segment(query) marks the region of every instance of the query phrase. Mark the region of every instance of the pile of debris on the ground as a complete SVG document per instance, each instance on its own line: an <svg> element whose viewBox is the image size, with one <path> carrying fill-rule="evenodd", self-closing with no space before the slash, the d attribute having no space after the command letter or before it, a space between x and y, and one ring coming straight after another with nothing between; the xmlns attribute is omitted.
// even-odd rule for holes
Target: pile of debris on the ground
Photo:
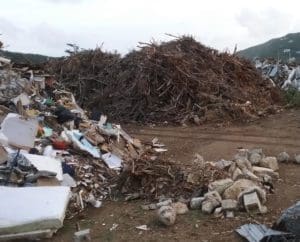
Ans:
<svg viewBox="0 0 300 242"><path fill-rule="evenodd" d="M189 209L199 209L205 214L213 214L217 217L224 216L228 218L234 217L236 212L241 211L245 211L251 214L262 214L267 213L266 201L268 193L274 193L274 183L279 177L279 167L278 163L282 163L291 161L289 154L285 152L280 153L277 157L273 157L265 156L261 148L249 149L239 149L238 152L232 160L221 160L214 162L205 162L201 155L196 155L193 166L189 169L185 169L186 183L194 185L189 197L182 193L180 197L177 193L175 196L166 193L161 196L158 203L152 203L142 206L143 209L148 210L158 209L158 214L159 218L164 224L169 225L174 224L177 214L187 213ZM211 173L207 174L202 172L204 168L210 166ZM300 162L299 156L296 156L294 160L297 164ZM155 184L158 188L162 182ZM183 187L178 185L178 191Z"/></svg>
<svg viewBox="0 0 300 242"><path fill-rule="evenodd" d="M172 41L160 43L141 44L140 50L131 52L121 58L119 54L103 52L99 49L72 53L69 57L51 62L47 67L56 76L60 83L73 91L80 105L95 112L108 113L113 120L123 121L154 122L170 122L175 123L194 122L198 124L209 121L216 121L221 122L235 120L243 121L253 119L259 113L264 112L266 108L278 101L278 92L270 83L265 82L259 73L249 61L227 53L221 53L216 50L206 47L190 37L182 37Z"/></svg>
<svg viewBox="0 0 300 242"><path fill-rule="evenodd" d="M270 59L256 59L255 61L255 65L258 70L262 73L263 77L268 79L273 83L274 87L275 85L285 90L289 89L290 88L294 88L298 90L300 90L300 66L294 63L284 63L278 60L273 59L269 58Z"/></svg>
<svg viewBox="0 0 300 242"><path fill-rule="evenodd" d="M1 204L0 239L8 239L50 236L63 225L63 221L66 213L69 218L75 215L89 205L99 208L105 198L112 196L112 190L117 188L119 181L119 175L123 166L135 164L138 168L139 163L153 161L159 158L159 154L167 150L156 138L152 143L145 145L125 132L120 125L107 122L107 116L103 115L89 119L88 114L78 106L72 93L56 89L55 81L52 76L25 68L15 68L11 65L9 60L2 58L0 62L0 79L1 83L0 98L0 119L1 123L0 138L0 184ZM165 170L158 167L156 176ZM172 170L172 166L167 166Z"/></svg>

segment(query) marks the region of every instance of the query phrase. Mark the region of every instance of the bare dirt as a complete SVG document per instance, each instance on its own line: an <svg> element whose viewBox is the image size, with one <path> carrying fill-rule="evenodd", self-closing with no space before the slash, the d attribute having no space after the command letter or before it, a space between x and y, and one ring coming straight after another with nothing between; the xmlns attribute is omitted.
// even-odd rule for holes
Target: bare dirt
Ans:
<svg viewBox="0 0 300 242"><path fill-rule="evenodd" d="M144 201L125 202L121 201L114 202L110 201L104 202L103 207L98 209L91 208L86 210L80 217L65 221L65 226L51 239L45 241L63 242L73 241L76 221L80 224L81 229L91 228L92 241L219 241L244 241L233 231L240 225L251 222L258 222L271 225L283 210L300 199L300 165L290 164L280 164L280 179L275 185L275 193L268 195L267 205L268 209L268 214L261 216L250 216L242 212L232 219L225 219L202 215L200 211L191 211L184 215L178 215L175 226L165 227L156 222L155 211L143 211L140 206ZM266 155L275 155L286 150L291 156L300 152L300 110L290 110L246 125L233 125L226 127L209 125L197 127L155 127L135 126L127 127L131 134L146 140L156 137L167 145L169 150L166 155L179 162L190 162L196 152L203 155L206 160L229 159L233 156L238 147L250 148L257 147L262 147ZM134 227L145 224L151 229L148 231L141 231ZM114 223L118 225L116 229L111 230Z"/></svg>

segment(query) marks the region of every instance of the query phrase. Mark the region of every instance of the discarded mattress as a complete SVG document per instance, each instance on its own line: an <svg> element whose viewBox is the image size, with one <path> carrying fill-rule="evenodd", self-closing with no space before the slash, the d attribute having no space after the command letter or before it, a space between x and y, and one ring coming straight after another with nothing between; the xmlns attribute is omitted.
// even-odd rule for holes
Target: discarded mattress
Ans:
<svg viewBox="0 0 300 242"><path fill-rule="evenodd" d="M55 231L63 226L63 222L70 195L70 191L69 187L60 186L56 187L24 187L20 188L16 187L8 187L0 186L0 198L1 196L0 205L0 239L8 238L14 235L23 233L27 235L31 233L35 233L38 231L43 231L48 230Z"/></svg>

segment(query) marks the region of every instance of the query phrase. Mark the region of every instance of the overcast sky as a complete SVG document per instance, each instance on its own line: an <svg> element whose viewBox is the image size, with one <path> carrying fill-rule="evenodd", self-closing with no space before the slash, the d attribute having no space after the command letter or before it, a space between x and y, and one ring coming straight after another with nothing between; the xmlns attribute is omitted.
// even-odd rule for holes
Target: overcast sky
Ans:
<svg viewBox="0 0 300 242"><path fill-rule="evenodd" d="M232 51L237 42L239 50L291 32L300 32L300 16L299 12L300 2L296 0L235 0L146 0L4 0L0 0L0 37L9 50L44 54L54 56L64 55L67 43L75 43L84 48L93 48L102 44L105 50L117 50L123 54L135 47L139 41L148 43L152 38L158 41L171 39L164 34L169 33L175 35L190 34L203 43L220 50L228 49Z"/></svg>

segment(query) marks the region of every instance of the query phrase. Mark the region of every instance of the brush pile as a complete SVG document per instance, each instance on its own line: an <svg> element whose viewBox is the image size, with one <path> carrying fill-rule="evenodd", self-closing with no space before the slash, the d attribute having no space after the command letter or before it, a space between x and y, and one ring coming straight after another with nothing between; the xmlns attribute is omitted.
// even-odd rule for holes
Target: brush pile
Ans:
<svg viewBox="0 0 300 242"><path fill-rule="evenodd" d="M199 123L210 121L225 121L237 120L246 121L264 111L266 107L272 105L277 92L271 84L265 81L249 61L227 53L220 53L216 50L204 46L190 37L182 37L172 41L160 43L142 44L140 50L131 52L121 59L118 54L106 53L99 49L80 52L64 59L51 62L48 66L48 70L57 75L59 81L75 94L80 103L86 108L98 110L102 113L109 113L112 119L124 122L133 121L144 122L161 122L182 123L188 121Z"/></svg>

